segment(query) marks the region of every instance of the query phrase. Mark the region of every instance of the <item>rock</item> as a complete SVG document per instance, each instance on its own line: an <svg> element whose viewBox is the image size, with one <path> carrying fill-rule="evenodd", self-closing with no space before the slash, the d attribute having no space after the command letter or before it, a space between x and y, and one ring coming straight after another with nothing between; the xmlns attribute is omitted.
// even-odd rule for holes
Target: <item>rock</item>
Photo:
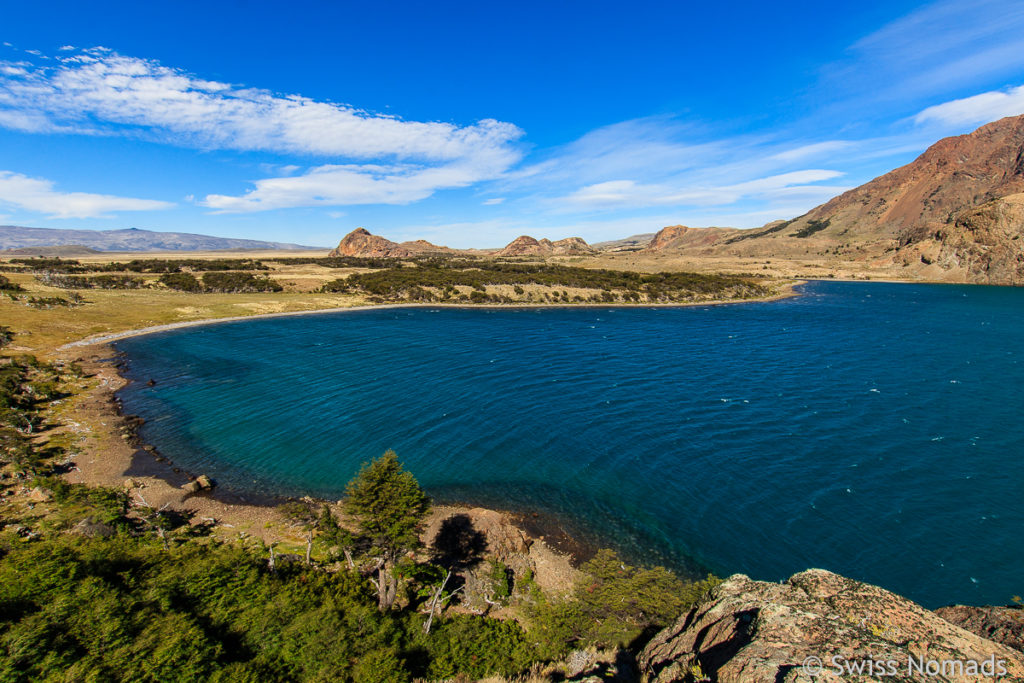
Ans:
<svg viewBox="0 0 1024 683"><path fill-rule="evenodd" d="M379 236L373 235L365 229L361 227L354 230L344 237L336 248L329 253L330 257L395 258L407 258L415 255L412 251L398 244Z"/></svg>
<svg viewBox="0 0 1024 683"><path fill-rule="evenodd" d="M123 488L128 489L136 488L139 484L134 480L130 478L123 481Z"/></svg>
<svg viewBox="0 0 1024 683"><path fill-rule="evenodd" d="M782 584L755 581L737 574L712 591L707 599L654 637L638 656L641 674L652 683L692 680L696 670L718 683L784 683L820 681L921 680L976 681L989 680L979 672L990 671L1016 681L1024 677L1024 656L1017 651L960 628L912 602L883 589L814 568L795 575ZM918 673L912 666L933 666L945 666L946 675L936 677ZM859 674L835 668L839 666L862 667ZM820 661L821 670L815 678L813 666Z"/></svg>
<svg viewBox="0 0 1024 683"><path fill-rule="evenodd" d="M215 487L215 482L207 475L203 474L198 477L194 482L200 485L200 489L209 490Z"/></svg>
<svg viewBox="0 0 1024 683"><path fill-rule="evenodd" d="M990 606L980 607L956 605L939 608L934 613L956 625L989 640L1006 645L1024 653L1024 606Z"/></svg>
<svg viewBox="0 0 1024 683"><path fill-rule="evenodd" d="M198 493L202 488L201 484L197 481L191 481L181 486L181 489L185 491L187 494L191 494Z"/></svg>
<svg viewBox="0 0 1024 683"><path fill-rule="evenodd" d="M116 530L110 525L97 521L91 517L87 517L74 526L69 532L78 535L89 537L99 537L108 538L116 535Z"/></svg>
<svg viewBox="0 0 1024 683"><path fill-rule="evenodd" d="M597 253L582 238L576 237L567 238L552 242L547 239L537 240L533 237L524 235L517 238L495 255L507 257L529 256L574 255L583 255Z"/></svg>
<svg viewBox="0 0 1024 683"><path fill-rule="evenodd" d="M29 491L28 496L29 499L36 502L50 502L53 498L53 493L51 490L39 487L35 487Z"/></svg>

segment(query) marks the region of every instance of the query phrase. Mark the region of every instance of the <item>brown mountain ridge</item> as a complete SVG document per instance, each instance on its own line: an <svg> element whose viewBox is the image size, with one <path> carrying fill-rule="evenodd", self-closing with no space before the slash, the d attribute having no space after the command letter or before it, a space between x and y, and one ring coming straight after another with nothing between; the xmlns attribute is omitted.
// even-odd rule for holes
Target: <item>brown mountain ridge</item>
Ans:
<svg viewBox="0 0 1024 683"><path fill-rule="evenodd" d="M1024 114L988 124L969 134L941 139L912 162L845 193L793 220L774 222L755 230L670 226L657 233L646 251L670 251L711 256L759 257L798 257L808 254L827 254L900 267L908 276L934 280L995 284L1024 285Z"/></svg>

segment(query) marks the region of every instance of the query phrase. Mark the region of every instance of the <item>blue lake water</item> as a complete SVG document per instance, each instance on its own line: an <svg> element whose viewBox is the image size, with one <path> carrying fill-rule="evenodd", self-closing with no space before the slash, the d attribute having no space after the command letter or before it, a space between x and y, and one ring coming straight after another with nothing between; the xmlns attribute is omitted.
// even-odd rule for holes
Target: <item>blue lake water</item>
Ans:
<svg viewBox="0 0 1024 683"><path fill-rule="evenodd" d="M572 528L639 561L777 580L808 567L821 567L884 586L931 607L949 603L1003 603L1024 589L1024 289L935 285L816 282L804 286L804 296L777 302L694 308L392 309L251 320L173 331L119 341L134 382L121 392L126 411L148 418L141 435L183 468L210 474L231 489L339 498L360 464L392 448L434 497L544 513L569 521Z"/></svg>

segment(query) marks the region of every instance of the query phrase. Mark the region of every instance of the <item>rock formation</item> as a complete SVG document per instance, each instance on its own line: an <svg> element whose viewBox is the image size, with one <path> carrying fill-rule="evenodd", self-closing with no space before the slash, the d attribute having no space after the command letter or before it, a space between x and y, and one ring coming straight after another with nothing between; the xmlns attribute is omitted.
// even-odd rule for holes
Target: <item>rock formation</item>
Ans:
<svg viewBox="0 0 1024 683"><path fill-rule="evenodd" d="M723 239L740 233L739 229L729 228L692 228L680 225L663 227L653 238L645 250L653 252L669 249L698 248L708 247Z"/></svg>
<svg viewBox="0 0 1024 683"><path fill-rule="evenodd" d="M638 657L641 673L652 683L699 680L701 675L719 683L766 683L826 681L925 680L968 681L993 680L983 674L990 672L1009 680L1021 680L1024 675L1024 654L971 633L908 600L884 590L822 570L813 569L797 574L782 584L754 581L743 575L735 575L713 590L709 598L654 637ZM930 672L938 665L941 675L918 674L919 666Z"/></svg>
<svg viewBox="0 0 1024 683"><path fill-rule="evenodd" d="M413 252L403 246L379 236L374 235L360 226L344 237L336 248L328 254L332 257L365 257L388 258L407 258L413 256Z"/></svg>
<svg viewBox="0 0 1024 683"><path fill-rule="evenodd" d="M583 255L596 253L594 249L581 238L577 237L570 237L552 242L546 239L538 240L530 236L523 235L517 238L510 243L495 255L508 257L525 256Z"/></svg>
<svg viewBox="0 0 1024 683"><path fill-rule="evenodd" d="M956 625L989 640L1006 645L1024 653L1024 609L1020 606L992 606L980 607L957 605L944 607L935 610L936 614Z"/></svg>

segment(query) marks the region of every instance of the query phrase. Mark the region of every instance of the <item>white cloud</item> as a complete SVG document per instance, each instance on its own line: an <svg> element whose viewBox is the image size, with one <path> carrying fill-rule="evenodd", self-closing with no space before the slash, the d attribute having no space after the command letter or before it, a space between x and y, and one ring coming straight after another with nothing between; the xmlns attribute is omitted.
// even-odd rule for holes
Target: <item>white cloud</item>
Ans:
<svg viewBox="0 0 1024 683"><path fill-rule="evenodd" d="M523 133L517 126L487 118L467 127L441 122L418 122L362 111L351 106L201 79L153 61L122 56L105 48L91 48L58 58L58 66L32 66L27 72L0 76L0 125L26 132L75 132L89 134L132 134L163 142L200 148L258 151L326 157L335 162L367 162L323 164L298 177L274 177L256 181L253 189L239 196L210 194L205 204L220 211L247 211L327 204L405 203L422 199L443 188L462 187L500 175L522 156L514 144ZM285 167L279 173L291 176L299 167Z"/></svg>
<svg viewBox="0 0 1024 683"><path fill-rule="evenodd" d="M833 140L804 145L772 155L771 158L779 161L788 162L801 161L806 159L824 156L848 150L855 145L851 141Z"/></svg>
<svg viewBox="0 0 1024 683"><path fill-rule="evenodd" d="M494 197L496 198L491 198L484 201L481 205L488 206L499 205L506 201L506 197Z"/></svg>
<svg viewBox="0 0 1024 683"><path fill-rule="evenodd" d="M631 180L608 181L587 186L565 197L565 201L578 204L593 205L652 206L656 205L715 206L731 205L748 198L770 199L778 197L808 196L817 197L837 189L833 186L818 186L809 184L838 177L844 174L837 171L820 169L810 169L774 175L733 184L714 186L691 185L687 187L673 187L663 184L644 184Z"/></svg>
<svg viewBox="0 0 1024 683"><path fill-rule="evenodd" d="M299 95L277 95L268 91L201 79L150 60L122 56L103 49L90 49L70 57L60 57L60 66L33 67L30 73L0 80L0 101L6 108L35 114L58 126L81 126L84 132L118 127L134 129L170 142L185 143L204 148L256 150L352 158L374 158L386 156L402 159L453 160L473 154L479 148L507 145L523 133L512 124L487 119L463 128L450 123L409 121L359 110L347 105L313 100Z"/></svg>
<svg viewBox="0 0 1024 683"><path fill-rule="evenodd" d="M11 205L22 209L43 213L55 218L91 218L107 216L110 212L127 211L142 211L164 209L174 205L167 202L79 192L58 192L53 189L54 183L46 179L34 178L8 171L0 171L0 203Z"/></svg>
<svg viewBox="0 0 1024 683"><path fill-rule="evenodd" d="M986 123L1004 117L1024 114L1024 86L1019 86L1003 91L991 91L965 98L950 101L924 109L913 118L917 124L936 122L946 125L974 125Z"/></svg>

